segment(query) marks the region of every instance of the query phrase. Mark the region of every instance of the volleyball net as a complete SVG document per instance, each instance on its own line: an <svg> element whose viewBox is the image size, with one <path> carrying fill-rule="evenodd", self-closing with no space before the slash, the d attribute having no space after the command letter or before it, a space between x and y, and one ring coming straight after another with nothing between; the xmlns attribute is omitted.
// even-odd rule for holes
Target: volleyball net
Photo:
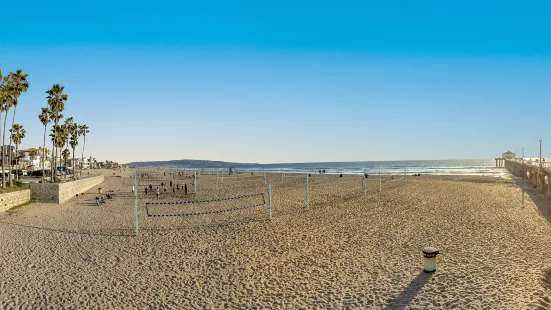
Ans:
<svg viewBox="0 0 551 310"><path fill-rule="evenodd" d="M235 211L258 207L267 205L264 193L256 193L258 194L244 195L231 197L202 200L180 201L164 201L146 202L145 205L147 216L194 216L201 215L216 214Z"/></svg>

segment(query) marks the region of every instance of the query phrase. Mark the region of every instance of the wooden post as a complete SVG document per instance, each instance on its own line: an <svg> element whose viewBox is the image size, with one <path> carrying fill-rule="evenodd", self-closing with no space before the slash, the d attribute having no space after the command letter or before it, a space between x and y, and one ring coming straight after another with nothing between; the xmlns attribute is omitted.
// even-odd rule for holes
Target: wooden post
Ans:
<svg viewBox="0 0 551 310"><path fill-rule="evenodd" d="M138 216L138 205L137 190L134 190L134 196L135 214L135 234L137 237L139 229ZM136 170L134 170L134 185L137 189L136 173Z"/></svg>
<svg viewBox="0 0 551 310"><path fill-rule="evenodd" d="M381 173L379 170L379 192L383 191L382 190L381 177Z"/></svg>
<svg viewBox="0 0 551 310"><path fill-rule="evenodd" d="M309 207L309 176L307 172L306 175L306 192L305 190L306 194L306 208L308 211Z"/></svg>
<svg viewBox="0 0 551 310"><path fill-rule="evenodd" d="M269 218L271 221L272 217L272 193L271 184L269 184L268 187L269 209Z"/></svg>

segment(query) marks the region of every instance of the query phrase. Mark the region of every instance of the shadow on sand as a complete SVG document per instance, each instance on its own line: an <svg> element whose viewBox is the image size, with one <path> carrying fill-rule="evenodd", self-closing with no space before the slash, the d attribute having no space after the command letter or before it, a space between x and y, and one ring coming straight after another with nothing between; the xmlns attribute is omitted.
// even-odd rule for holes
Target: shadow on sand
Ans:
<svg viewBox="0 0 551 310"><path fill-rule="evenodd" d="M416 296L421 289L429 282L434 273L426 273L422 270L419 275L409 284L407 288L403 291L396 297L387 305L386 309L390 310L391 309L403 309L409 305Z"/></svg>
<svg viewBox="0 0 551 310"><path fill-rule="evenodd" d="M135 236L134 229L106 229L99 231L74 230L62 229L58 229L46 227L42 227L15 223L9 222L5 222L1 221L0 223L3 224L40 230L55 232L74 234L96 236L119 236L124 237L131 236Z"/></svg>
<svg viewBox="0 0 551 310"><path fill-rule="evenodd" d="M521 178L515 177L513 179L513 183L517 186L522 190L524 194L530 198L537 208L540 214L551 224L551 201L547 199L544 195L538 192L538 190L531 185L528 180L525 180ZM526 206L527 201L524 201L524 206ZM519 197L519 200L522 201L522 197Z"/></svg>
<svg viewBox="0 0 551 310"><path fill-rule="evenodd" d="M179 225L168 227L148 227L140 226L138 231L159 232L165 232L204 229L204 228L215 229L227 228L258 223L270 223L271 220L259 218L238 218L240 219L226 220L212 223L198 224L191 223L185 226ZM123 237L136 236L134 228L118 229L105 229L93 231L94 230L80 230L60 229L21 224L10 222L0 221L0 224L3 224L40 230L53 232L94 236L106 236Z"/></svg>

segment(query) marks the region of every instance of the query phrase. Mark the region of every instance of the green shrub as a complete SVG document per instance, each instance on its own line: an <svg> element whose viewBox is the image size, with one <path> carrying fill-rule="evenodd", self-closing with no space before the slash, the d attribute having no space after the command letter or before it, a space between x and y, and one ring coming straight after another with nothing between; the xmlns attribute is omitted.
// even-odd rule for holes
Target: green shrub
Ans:
<svg viewBox="0 0 551 310"><path fill-rule="evenodd" d="M19 188L23 187L23 185L22 181L18 180L13 180L13 187L19 187Z"/></svg>

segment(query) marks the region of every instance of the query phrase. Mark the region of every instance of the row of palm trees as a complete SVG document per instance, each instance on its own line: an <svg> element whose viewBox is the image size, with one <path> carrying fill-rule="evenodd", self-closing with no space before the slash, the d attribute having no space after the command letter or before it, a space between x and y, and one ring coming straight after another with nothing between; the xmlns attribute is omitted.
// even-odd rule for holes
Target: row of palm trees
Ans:
<svg viewBox="0 0 551 310"><path fill-rule="evenodd" d="M64 87L59 84L54 84L50 90L46 91L47 97L47 106L42 108L41 112L38 116L44 127L44 137L43 158L46 158L46 148L45 150L47 129L48 124L53 123L50 135L52 139L52 159L51 180L55 183L58 162L57 161L58 156L64 158L65 167L67 167L67 163L70 152L69 145L72 149L73 161L73 179L75 176L76 170L74 166L76 149L79 143L80 135L84 138L81 161L82 163L84 159L84 149L86 140L86 136L89 132L89 127L85 124L80 125L75 122L73 117L66 118L64 124L60 124L60 120L64 118L63 112L65 104L68 99L68 95L64 93ZM43 173L45 169L43 160L42 165ZM41 179L44 183L44 172ZM65 146L65 150L61 151Z"/></svg>
<svg viewBox="0 0 551 310"><path fill-rule="evenodd" d="M14 139L15 125L16 111L19 99L22 93L26 92L29 86L27 79L28 75L24 74L22 70L17 70L15 73L11 72L4 77L0 68L0 123L1 121L1 113L4 113L2 139L2 186L6 187L6 181L4 172L5 165L6 149L5 138L6 132L7 118L11 108L13 107L12 125L10 131L11 134L9 138L8 159L9 166L11 167L12 158L12 154L11 150ZM15 138L19 141L25 136L21 126L19 129L19 133ZM12 183L11 173L8 173L8 181L11 187Z"/></svg>
<svg viewBox="0 0 551 310"><path fill-rule="evenodd" d="M45 168L44 164L46 156L46 136L48 124L52 123L51 133L52 143L51 179L54 183L56 179L57 155L64 156L65 160L65 167L67 167L67 162L69 155L69 145L72 149L73 161L74 164L76 148L79 143L79 138L82 136L84 140L82 152L82 162L84 158L84 148L86 140L86 136L89 132L88 126L84 124L82 125L77 124L72 117L66 118L64 124L59 123L64 117L62 113L69 95L64 93L64 87L58 84L54 84L50 90L46 91L47 97L47 105L38 116L44 127L44 135L42 161L42 180L44 183L44 174ZM3 76L1 67L0 70L0 127L2 138L2 172L5 170L5 158L8 157L8 170L11 170L11 164L13 160L11 151L13 142L16 148L15 154L18 154L18 147L27 133L23 126L15 123L16 111L20 96L27 91L29 87L28 76L21 69ZM13 106L13 112L9 140L9 146L7 149L5 141L6 129L8 121L8 116ZM12 173L7 173L9 186L12 186ZM3 172L2 175L2 187L6 188L6 179ZM36 152L32 152L31 157L37 156ZM73 167L73 177L75 177L75 167ZM17 166L19 166L19 158L17 158ZM4 123L2 127L2 115Z"/></svg>

